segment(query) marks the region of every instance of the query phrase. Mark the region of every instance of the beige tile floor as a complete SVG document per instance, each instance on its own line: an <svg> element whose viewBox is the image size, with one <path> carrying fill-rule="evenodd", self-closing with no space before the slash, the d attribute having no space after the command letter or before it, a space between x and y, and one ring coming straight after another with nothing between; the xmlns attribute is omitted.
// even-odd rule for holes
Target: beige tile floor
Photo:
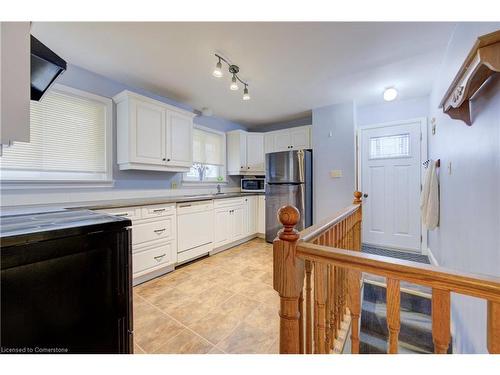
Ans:
<svg viewBox="0 0 500 375"><path fill-rule="evenodd" d="M261 239L256 239L213 256L191 263L164 276L140 285L134 288L134 331L135 353L278 353L279 319L279 297L272 287L272 246Z"/></svg>

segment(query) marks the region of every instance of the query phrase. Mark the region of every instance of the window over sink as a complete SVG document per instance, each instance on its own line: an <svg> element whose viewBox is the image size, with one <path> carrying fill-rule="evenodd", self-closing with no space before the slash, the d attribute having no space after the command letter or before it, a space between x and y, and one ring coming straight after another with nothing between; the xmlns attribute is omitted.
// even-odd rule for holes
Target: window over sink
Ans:
<svg viewBox="0 0 500 375"><path fill-rule="evenodd" d="M15 142L9 147L5 147L0 158L0 176L4 186L20 184L50 184L99 183L110 184L112 180L112 156L111 152L112 124L112 103L111 99L60 85L54 85L40 102L30 101L30 142Z"/></svg>
<svg viewBox="0 0 500 375"><path fill-rule="evenodd" d="M214 183L226 181L226 138L225 133L212 129L197 125L195 125L193 131L193 165L188 172L183 174L183 181L188 182L195 182L202 183L210 182Z"/></svg>

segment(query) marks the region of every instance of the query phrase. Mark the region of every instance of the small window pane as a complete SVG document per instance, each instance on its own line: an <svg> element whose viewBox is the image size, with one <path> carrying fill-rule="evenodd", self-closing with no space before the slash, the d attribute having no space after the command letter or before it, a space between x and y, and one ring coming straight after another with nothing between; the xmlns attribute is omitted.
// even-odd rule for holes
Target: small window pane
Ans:
<svg viewBox="0 0 500 375"><path fill-rule="evenodd" d="M377 137L370 138L370 149L369 151L370 159L392 158L403 157L409 157L409 134L400 134L402 135L397 135Z"/></svg>

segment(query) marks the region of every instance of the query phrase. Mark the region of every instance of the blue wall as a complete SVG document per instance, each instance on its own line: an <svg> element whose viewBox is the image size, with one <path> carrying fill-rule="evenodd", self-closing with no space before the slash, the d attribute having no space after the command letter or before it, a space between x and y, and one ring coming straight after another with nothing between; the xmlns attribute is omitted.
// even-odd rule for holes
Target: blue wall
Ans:
<svg viewBox="0 0 500 375"><path fill-rule="evenodd" d="M312 115L293 120L274 123L264 125L254 126L250 129L251 131L266 132L285 129L290 128L307 125L312 125Z"/></svg>
<svg viewBox="0 0 500 375"><path fill-rule="evenodd" d="M190 106L139 88L129 86L110 79L73 65L69 65L68 69L62 76L58 83L102 96L110 98L124 90L129 90L148 97L191 111L194 111ZM113 177L115 181L115 188L132 189L167 189L171 187L171 183L175 182L179 185L183 175L179 173L147 171L120 171L116 162L116 106L114 106L113 141ZM194 123L225 132L230 130L239 129L246 129L242 125L223 119L215 117L198 116L194 118ZM229 187L239 184L239 178L228 176Z"/></svg>
<svg viewBox="0 0 500 375"><path fill-rule="evenodd" d="M352 203L355 186L355 111L353 102L349 102L313 109L312 115L313 161L314 175L314 220L317 222L333 215L338 211ZM342 170L343 176L339 178L330 178L330 170ZM331 131L333 136L328 136Z"/></svg>
<svg viewBox="0 0 500 375"><path fill-rule="evenodd" d="M498 193L500 189L500 76L496 75L489 79L471 101L472 126L468 126L461 121L452 119L438 107L443 95L449 86L477 37L500 29L500 23L472 22L458 24L449 44L430 96L430 116L436 118L436 134L428 133L429 158L441 160L440 179L440 213L439 228L429 232L429 248L441 266L460 271L500 277L500 199ZM452 293L451 302L451 312L453 328L453 351L460 353L486 353L486 301ZM448 172L447 163L451 163L451 173Z"/></svg>

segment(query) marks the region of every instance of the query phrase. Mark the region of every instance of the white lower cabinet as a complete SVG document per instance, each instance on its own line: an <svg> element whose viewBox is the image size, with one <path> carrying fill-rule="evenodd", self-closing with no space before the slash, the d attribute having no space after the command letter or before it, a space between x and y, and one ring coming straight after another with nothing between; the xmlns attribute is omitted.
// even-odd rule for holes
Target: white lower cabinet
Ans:
<svg viewBox="0 0 500 375"><path fill-rule="evenodd" d="M250 196L245 198L246 216L246 236L251 235L257 233L258 206L258 200L259 196Z"/></svg>
<svg viewBox="0 0 500 375"><path fill-rule="evenodd" d="M214 236L214 249L239 240L247 235L247 211L244 199L240 198L235 199L232 198L217 200L213 203L215 208L214 213L215 231Z"/></svg>
<svg viewBox="0 0 500 375"><path fill-rule="evenodd" d="M171 271L177 262L177 240L176 217L176 208L175 204L154 205L98 210L101 212L117 216L127 217L132 220L132 258L133 284L135 285L162 274Z"/></svg>
<svg viewBox="0 0 500 375"><path fill-rule="evenodd" d="M133 254L133 259L132 266L134 275L138 275L144 271L155 268L155 269L159 266L166 266L175 263L174 254L175 243L173 240L148 246L138 252Z"/></svg>
<svg viewBox="0 0 500 375"><path fill-rule="evenodd" d="M260 195L256 197L258 201L257 218L257 233L260 234L265 234L265 209L266 205L265 200L265 195Z"/></svg>

